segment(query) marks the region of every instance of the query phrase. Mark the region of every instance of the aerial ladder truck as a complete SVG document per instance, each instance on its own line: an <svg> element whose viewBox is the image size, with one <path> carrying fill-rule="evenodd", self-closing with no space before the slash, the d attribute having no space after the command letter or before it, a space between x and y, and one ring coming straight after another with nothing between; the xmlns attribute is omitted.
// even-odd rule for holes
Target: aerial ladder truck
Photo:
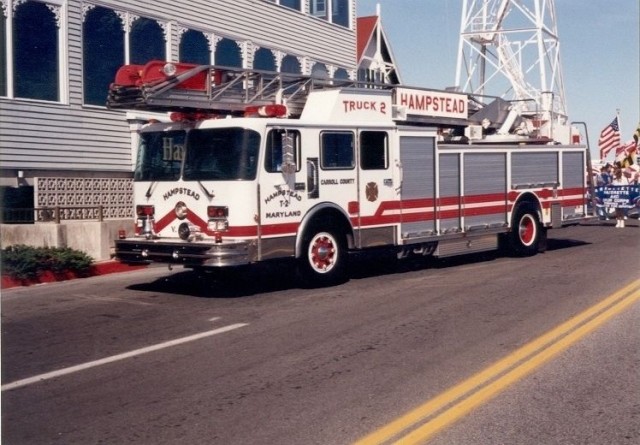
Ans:
<svg viewBox="0 0 640 445"><path fill-rule="evenodd" d="M400 258L415 256L446 257L503 248L516 255L532 255L545 248L546 231L580 223L589 216L587 172L590 153L579 132L558 109L543 100L544 94L529 95L506 46L500 52L510 81L518 84L515 97L485 95L486 77L479 90L469 91L472 81L463 82L459 64L459 88L441 90L341 80L227 67L153 61L143 65L126 65L119 70L108 94L109 108L160 112L167 119L151 120L140 129L134 178L135 235L121 234L116 243L116 258L125 263L162 263L197 269L220 269L288 258L296 260L298 274L308 283L331 285L346 279L351 253L391 250ZM487 44L505 41L497 37L513 4L486 0L479 10L475 2L465 3L461 35L471 34L464 26L485 25L473 41L486 45L477 54L487 54Z"/></svg>

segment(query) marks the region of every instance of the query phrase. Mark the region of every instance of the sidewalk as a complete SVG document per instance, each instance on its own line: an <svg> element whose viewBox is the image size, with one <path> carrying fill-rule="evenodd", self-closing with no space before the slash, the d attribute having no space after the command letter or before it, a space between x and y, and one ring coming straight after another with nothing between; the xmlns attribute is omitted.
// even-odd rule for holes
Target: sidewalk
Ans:
<svg viewBox="0 0 640 445"><path fill-rule="evenodd" d="M136 265L134 266L123 264L115 260L108 260L95 263L91 265L89 274L86 276L77 276L73 273L55 274L48 272L41 275L36 279L30 280L19 280L4 276L1 279L1 288L6 289L16 287L27 286L52 282L64 281L72 279L84 278L94 276L138 270L148 267L147 265Z"/></svg>

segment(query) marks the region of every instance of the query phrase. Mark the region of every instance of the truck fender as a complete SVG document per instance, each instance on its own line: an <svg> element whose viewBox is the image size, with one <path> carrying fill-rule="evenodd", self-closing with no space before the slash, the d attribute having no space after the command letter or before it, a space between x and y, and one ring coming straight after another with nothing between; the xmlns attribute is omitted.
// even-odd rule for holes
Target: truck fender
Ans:
<svg viewBox="0 0 640 445"><path fill-rule="evenodd" d="M352 226L348 216L345 211L334 203L325 202L317 204L306 213L301 222L296 233L295 255L296 259L301 257L303 248L303 237L305 230L309 227L311 223L317 220L330 220L334 225L338 225L345 230L345 234L349 250L354 246L354 235Z"/></svg>
<svg viewBox="0 0 640 445"><path fill-rule="evenodd" d="M523 192L515 199L512 206L508 216L509 218L509 223L511 226L511 221L513 217L513 213L516 208L523 203L527 203L535 207L539 221L543 224L542 205L538 197L535 193L529 192Z"/></svg>

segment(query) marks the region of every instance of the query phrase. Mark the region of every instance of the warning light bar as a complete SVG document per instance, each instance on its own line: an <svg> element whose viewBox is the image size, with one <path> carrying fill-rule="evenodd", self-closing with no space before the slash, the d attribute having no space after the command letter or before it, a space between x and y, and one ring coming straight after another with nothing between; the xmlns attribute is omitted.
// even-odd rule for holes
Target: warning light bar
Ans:
<svg viewBox="0 0 640 445"><path fill-rule="evenodd" d="M287 114L287 106L280 104L269 104L271 105L257 106L249 106L245 108L245 117L285 117Z"/></svg>

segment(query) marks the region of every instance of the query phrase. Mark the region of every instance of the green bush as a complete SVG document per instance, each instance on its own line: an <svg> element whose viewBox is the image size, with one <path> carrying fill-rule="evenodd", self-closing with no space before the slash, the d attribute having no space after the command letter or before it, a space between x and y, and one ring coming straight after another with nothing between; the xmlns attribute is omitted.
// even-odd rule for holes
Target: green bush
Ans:
<svg viewBox="0 0 640 445"><path fill-rule="evenodd" d="M72 272L79 276L84 276L89 275L90 269L93 259L83 252L68 248L60 248L34 247L23 245L16 245L5 248L1 252L1 266L2 274L7 275L13 278L22 280L29 279L35 279L41 272L50 271L55 274L59 274L67 272Z"/></svg>

